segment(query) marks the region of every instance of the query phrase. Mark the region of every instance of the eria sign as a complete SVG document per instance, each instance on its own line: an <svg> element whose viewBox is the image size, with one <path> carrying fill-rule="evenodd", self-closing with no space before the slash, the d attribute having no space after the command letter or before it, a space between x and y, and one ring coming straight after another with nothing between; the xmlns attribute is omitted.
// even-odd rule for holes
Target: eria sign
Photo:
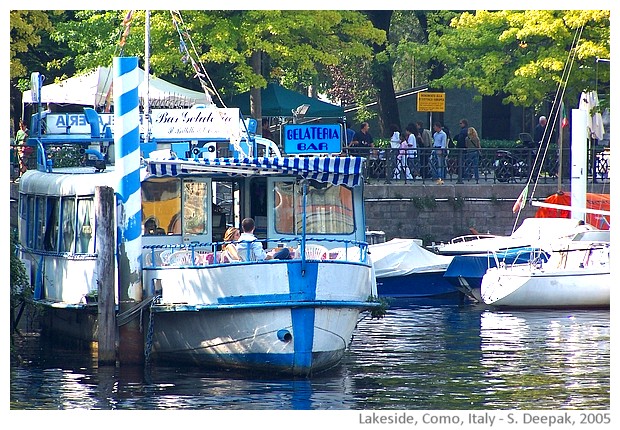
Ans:
<svg viewBox="0 0 620 430"><path fill-rule="evenodd" d="M340 124L333 124L293 125L289 124L284 126L284 151L288 154L308 154L331 153L341 153L341 143L342 129Z"/></svg>

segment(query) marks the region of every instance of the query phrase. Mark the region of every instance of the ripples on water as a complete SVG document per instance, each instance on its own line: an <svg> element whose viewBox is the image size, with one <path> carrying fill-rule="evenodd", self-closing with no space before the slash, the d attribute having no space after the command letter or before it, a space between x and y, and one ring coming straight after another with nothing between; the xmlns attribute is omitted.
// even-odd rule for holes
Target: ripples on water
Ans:
<svg viewBox="0 0 620 430"><path fill-rule="evenodd" d="M154 410L167 409L322 410L370 409L445 410L498 409L610 409L610 330L609 311L588 310L492 311L474 305L426 306L406 303L393 306L383 320L361 320L351 347L340 367L312 378L296 380L256 377L190 367L153 366L149 371L131 366L97 368L96 358L86 353L50 347L36 337L26 338L18 349L25 363L11 367L11 409L100 409L104 410L129 409Z"/></svg>

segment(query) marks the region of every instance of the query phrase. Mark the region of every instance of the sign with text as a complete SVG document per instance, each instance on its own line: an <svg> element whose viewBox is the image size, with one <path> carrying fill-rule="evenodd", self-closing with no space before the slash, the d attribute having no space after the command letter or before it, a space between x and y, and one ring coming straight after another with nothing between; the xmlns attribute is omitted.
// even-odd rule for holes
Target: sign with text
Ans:
<svg viewBox="0 0 620 430"><path fill-rule="evenodd" d="M417 94L417 111L422 112L445 112L445 93L435 92L421 92Z"/></svg>
<svg viewBox="0 0 620 430"><path fill-rule="evenodd" d="M153 109L151 115L151 133L154 138L192 138L209 139L240 135L240 117L238 108L219 108L215 109L207 108L193 108L189 109Z"/></svg>
<svg viewBox="0 0 620 430"><path fill-rule="evenodd" d="M91 132L90 125L87 120L85 114L79 113L62 113L58 114L48 114L45 118L45 134L90 134ZM111 127L113 126L113 114L99 114L100 129L103 130L104 126L107 125Z"/></svg>
<svg viewBox="0 0 620 430"><path fill-rule="evenodd" d="M331 153L341 153L341 140L342 130L341 125L337 124L289 125L284 125L284 137L283 141L285 154L308 154Z"/></svg>
<svg viewBox="0 0 620 430"><path fill-rule="evenodd" d="M158 139L192 139L239 138L241 132L239 108L192 108L190 109L153 109L150 116L151 122L151 137ZM47 114L46 119L46 134L90 134L90 126L84 114L80 113L68 113L66 114ZM106 113L99 113L99 120L102 131L107 124L113 132L114 114ZM146 130L143 120L144 115L140 114L140 130L143 134Z"/></svg>

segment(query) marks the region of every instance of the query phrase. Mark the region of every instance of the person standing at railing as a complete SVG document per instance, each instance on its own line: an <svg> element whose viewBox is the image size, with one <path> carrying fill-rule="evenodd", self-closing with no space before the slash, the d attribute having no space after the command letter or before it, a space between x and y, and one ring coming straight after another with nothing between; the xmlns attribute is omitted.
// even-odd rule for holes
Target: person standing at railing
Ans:
<svg viewBox="0 0 620 430"><path fill-rule="evenodd" d="M443 185L445 177L445 161L447 142L447 138L446 134L443 130L440 122L438 121L434 123L433 147L432 159L431 163L436 168L433 172L433 177L438 185Z"/></svg>
<svg viewBox="0 0 620 430"><path fill-rule="evenodd" d="M418 128L421 138L419 143L418 148L422 148L418 153L418 162L420 170L420 174L423 179L426 179L428 176L428 158L430 149L433 145L433 139L431 130L424 128L424 123L421 121L417 121L416 124Z"/></svg>
<svg viewBox="0 0 620 430"><path fill-rule="evenodd" d="M373 139L369 131L370 126L369 126L368 122L363 122L360 127L360 131L356 132L351 143L350 147L357 148L369 148L374 147ZM364 156L368 157L371 151L358 150L354 149L350 149L350 155Z"/></svg>
<svg viewBox="0 0 620 430"><path fill-rule="evenodd" d="M540 116L539 121L535 128L534 133L534 142L539 148L541 144L543 140L545 135L545 131L547 123L547 118L544 116Z"/></svg>
<svg viewBox="0 0 620 430"><path fill-rule="evenodd" d="M421 138L417 127L415 124L411 123L406 126L407 142L407 149L408 147L406 164L411 174L412 179L415 179L419 169L417 167L417 149L419 142Z"/></svg>
<svg viewBox="0 0 620 430"><path fill-rule="evenodd" d="M29 131L26 125L23 120L19 120L19 129L16 134L15 139L15 147L18 154L20 174L20 177L28 168L29 159L34 151L32 147L27 144L27 142L29 135Z"/></svg>
<svg viewBox="0 0 620 430"><path fill-rule="evenodd" d="M471 178L472 174L477 183L479 179L479 173L478 168L481 148L480 141L477 131L474 127L468 127L467 134L465 141L466 146L465 171L464 177L468 179Z"/></svg>

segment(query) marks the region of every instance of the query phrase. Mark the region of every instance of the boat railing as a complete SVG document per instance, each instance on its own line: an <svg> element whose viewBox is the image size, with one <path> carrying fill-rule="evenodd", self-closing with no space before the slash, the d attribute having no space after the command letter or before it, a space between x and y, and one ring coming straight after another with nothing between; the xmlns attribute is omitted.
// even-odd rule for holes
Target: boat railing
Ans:
<svg viewBox="0 0 620 430"><path fill-rule="evenodd" d="M224 258L227 252L222 250L225 245L241 243L239 241L231 242L194 242L187 244L159 244L143 246L143 268L176 267L202 267L212 265L218 265L235 264L241 262ZM308 237L304 240L300 237L284 237L277 239L259 239L247 243L259 242L276 243L284 245L290 250L290 259L329 261L344 261L366 263L368 259L368 243L342 239L332 239ZM273 262L279 260L267 260Z"/></svg>
<svg viewBox="0 0 620 430"><path fill-rule="evenodd" d="M540 248L528 248L524 249L520 249L509 255L506 250L500 250L502 251L494 250L488 251L488 259L493 258L495 262L495 266L500 268L513 267L517 266L521 267L526 264L532 267L541 268L542 264L548 261L549 255L546 251ZM507 260L510 260L508 267L507 265ZM500 258L500 254L504 256Z"/></svg>
<svg viewBox="0 0 620 430"><path fill-rule="evenodd" d="M447 244L451 244L462 243L481 239L490 238L496 237L496 235L490 234L472 234L468 235L465 235L456 237L452 239Z"/></svg>
<svg viewBox="0 0 620 430"><path fill-rule="evenodd" d="M558 268L577 267L581 268L597 266L605 266L610 264L610 243L607 241L596 241L588 243L576 242L571 242L566 247L553 251L559 255Z"/></svg>

